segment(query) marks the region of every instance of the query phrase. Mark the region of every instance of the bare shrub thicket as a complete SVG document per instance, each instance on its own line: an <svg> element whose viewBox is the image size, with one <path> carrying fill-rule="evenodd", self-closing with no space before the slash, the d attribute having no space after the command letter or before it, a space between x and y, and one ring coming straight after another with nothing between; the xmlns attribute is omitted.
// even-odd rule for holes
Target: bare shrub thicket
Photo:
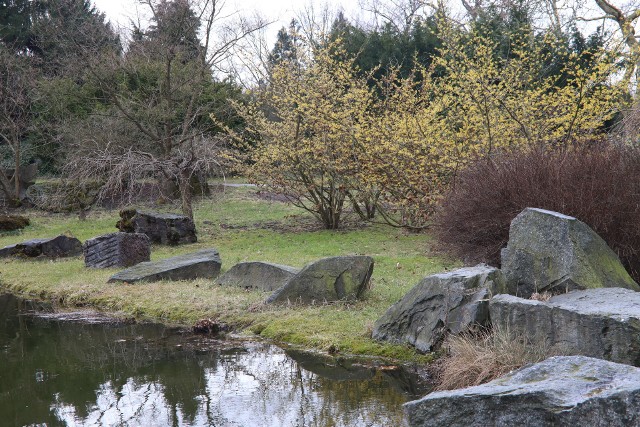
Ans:
<svg viewBox="0 0 640 427"><path fill-rule="evenodd" d="M514 333L505 327L499 327L492 330L485 330L472 335L450 336L443 344L448 353L434 364L434 372L438 390L450 390L483 384L528 364L542 361L549 357L560 353L542 343L533 343L529 338Z"/></svg>
<svg viewBox="0 0 640 427"><path fill-rule="evenodd" d="M544 208L579 218L598 233L619 256L627 269L636 281L640 280L640 202L640 149L632 146L599 143L583 147L558 150L540 148L503 154L477 161L461 172L455 185L444 198L434 221L434 230L441 248L468 262L482 261L495 265L500 265L500 249L506 245L511 220L526 207Z"/></svg>

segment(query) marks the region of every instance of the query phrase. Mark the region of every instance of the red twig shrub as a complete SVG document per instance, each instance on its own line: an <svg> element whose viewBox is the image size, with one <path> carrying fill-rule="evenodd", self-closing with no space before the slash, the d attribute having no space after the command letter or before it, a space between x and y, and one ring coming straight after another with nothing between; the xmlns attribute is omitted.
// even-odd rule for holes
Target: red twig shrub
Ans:
<svg viewBox="0 0 640 427"><path fill-rule="evenodd" d="M627 269L636 281L640 281L640 148L607 144L598 144L592 146L562 150L536 149L525 152L515 152L477 161L461 172L454 186L444 197L441 206L434 219L434 231L441 248L468 262L485 262L500 266L500 249L507 244L510 221L527 206L552 210L576 217L594 229L619 256Z"/></svg>

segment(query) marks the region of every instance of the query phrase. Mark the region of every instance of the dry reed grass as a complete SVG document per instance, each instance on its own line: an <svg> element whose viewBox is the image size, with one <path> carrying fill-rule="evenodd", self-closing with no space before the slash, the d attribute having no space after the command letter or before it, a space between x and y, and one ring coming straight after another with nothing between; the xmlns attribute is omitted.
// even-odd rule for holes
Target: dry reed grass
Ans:
<svg viewBox="0 0 640 427"><path fill-rule="evenodd" d="M433 374L437 383L436 390L450 390L483 384L528 364L539 362L560 353L541 343L533 342L527 337L515 334L506 327L499 327L491 330L487 329L471 334L451 336L446 340L443 346L448 353L433 365Z"/></svg>

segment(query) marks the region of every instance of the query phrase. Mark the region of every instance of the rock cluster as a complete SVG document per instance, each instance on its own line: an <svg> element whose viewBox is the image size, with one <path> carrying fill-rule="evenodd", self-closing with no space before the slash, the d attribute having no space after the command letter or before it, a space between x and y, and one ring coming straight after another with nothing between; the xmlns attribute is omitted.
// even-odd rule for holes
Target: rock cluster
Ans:
<svg viewBox="0 0 640 427"><path fill-rule="evenodd" d="M488 307L491 296L502 293L522 295L528 298L535 293L557 294L579 289L628 288L632 294L640 288L627 273L616 255L597 234L586 225L574 218L556 212L527 208L514 219L511 225L508 245L502 252L503 265L501 270L491 267L478 267L462 269L425 278L387 311L375 324L373 334L375 339L412 345L422 352L433 351L447 333L458 333L489 322ZM555 325L550 308L534 301L505 296L491 299L496 314L505 304L498 305L499 301L509 302L510 311L499 319L512 330L526 332L529 338L537 325L541 332L551 334L562 326ZM601 292L592 298L598 299L607 296L616 304L613 293ZM534 318L532 312L546 308L546 312ZM517 321L528 322L526 326L516 325ZM576 354L597 355L589 352L580 352ZM606 346L602 352L613 351ZM573 327L566 327L567 335ZM552 311L557 316L557 308ZM498 316L492 312L491 318Z"/></svg>
<svg viewBox="0 0 640 427"><path fill-rule="evenodd" d="M516 217L511 224L508 246L502 251L502 270L493 269L490 285L483 284L486 276L464 269L425 278L376 322L373 338L412 345L422 351L433 351L445 333L456 333L484 324L500 327L537 345L544 346L567 356L551 358L524 368L486 384L453 391L431 393L423 398L406 404L405 408L410 426L572 426L576 425L611 426L640 425L640 369L633 366L640 366L640 292L640 288L630 277L616 255L596 233L577 219L556 212L527 208ZM540 300L529 299L533 294L547 294ZM462 312L469 314L458 320Z"/></svg>

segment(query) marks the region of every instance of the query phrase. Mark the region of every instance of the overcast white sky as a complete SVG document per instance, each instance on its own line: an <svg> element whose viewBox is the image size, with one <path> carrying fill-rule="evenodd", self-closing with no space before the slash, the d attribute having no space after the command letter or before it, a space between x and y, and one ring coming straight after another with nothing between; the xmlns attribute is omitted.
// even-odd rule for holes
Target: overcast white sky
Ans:
<svg viewBox="0 0 640 427"><path fill-rule="evenodd" d="M268 28L273 37L282 26L288 24L298 11L309 5L313 0L225 0L224 4L223 13L230 14L235 12L249 16L258 13L269 21L276 21ZM131 18L135 20L138 8L145 9L138 5L138 0L93 0L94 5L101 11L105 13L114 26L127 26ZM332 6L343 9L348 16L352 16L359 11L358 0L334 0L327 2ZM317 0L315 4L321 4ZM328 3L323 0L322 4Z"/></svg>
<svg viewBox="0 0 640 427"><path fill-rule="evenodd" d="M289 22L312 4L314 5L315 13L319 13L328 4L330 11L343 10L349 18L361 15L358 0L314 0L291 0L217 0L225 2L221 12L221 16L230 16L229 20L225 19L221 22L232 22L241 16L249 18L258 14L268 22L274 22L256 35L256 39L251 38L233 50L232 54L221 62L217 62L213 73L220 76L234 75L237 82L248 87L261 80L264 76L264 65L260 59L264 58L266 53L270 51L276 39L276 34L281 27L287 26ZM91 0L97 9L104 12L116 31L124 35L126 39L129 34L130 21L145 23L145 16L148 17L148 9L140 5L138 0Z"/></svg>

